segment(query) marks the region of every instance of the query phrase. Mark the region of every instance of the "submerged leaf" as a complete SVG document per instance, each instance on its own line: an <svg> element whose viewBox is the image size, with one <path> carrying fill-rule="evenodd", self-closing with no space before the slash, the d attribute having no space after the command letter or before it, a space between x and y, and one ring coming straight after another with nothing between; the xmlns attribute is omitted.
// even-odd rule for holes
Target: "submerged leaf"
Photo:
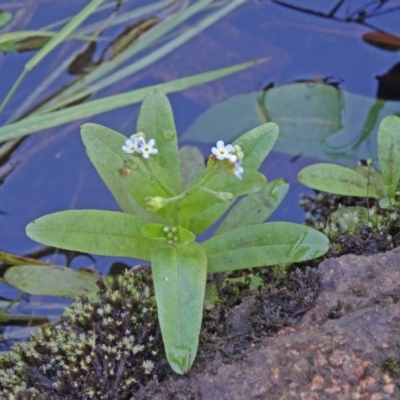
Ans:
<svg viewBox="0 0 400 400"><path fill-rule="evenodd" d="M273 151L313 158L345 165L355 165L358 160L372 157L374 161L377 159L376 136L378 129L378 121L387 115L400 115L400 103L396 101L384 101L344 91L327 84L306 82L289 84L267 90L265 94L257 92L235 96L209 109L196 120L183 135L184 140L206 143L213 143L216 137L229 143L243 133L262 122L270 119L279 125L280 134Z"/></svg>
<svg viewBox="0 0 400 400"><path fill-rule="evenodd" d="M319 257L326 253L328 249L328 239L321 233L311 228L297 224L285 222L273 222L264 224L241 227L218 235L202 243L208 259L208 273L226 272L240 269L291 263L309 260Z"/></svg>
<svg viewBox="0 0 400 400"><path fill-rule="evenodd" d="M158 314L165 349L167 358L173 370L177 373L182 374L188 371L193 363L196 356L202 317L207 270L207 259L203 249L197 242L187 245L170 246L161 243L153 247L151 255L152 272L155 290Z"/></svg>
<svg viewBox="0 0 400 400"><path fill-rule="evenodd" d="M394 198L398 185L400 177L400 118L397 116L387 116L381 122L378 133L378 150L379 162L386 191L390 198Z"/></svg>
<svg viewBox="0 0 400 400"><path fill-rule="evenodd" d="M30 223L26 229L26 233L31 239L50 246L71 250L109 256L122 256L150 260L150 252L153 242L142 236L142 228L147 222L131 214L107 211L91 210L70 210L46 215Z"/></svg>
<svg viewBox="0 0 400 400"><path fill-rule="evenodd" d="M58 266L30 265L13 266L7 270L5 274L6 281L20 290L30 294L39 295L47 295L74 298L81 295L86 295L98 289L96 283L99 279L99 275L83 271L77 271L70 268Z"/></svg>
<svg viewBox="0 0 400 400"><path fill-rule="evenodd" d="M5 25L11 20L12 16L12 14L11 13L0 10L0 28L1 28Z"/></svg>

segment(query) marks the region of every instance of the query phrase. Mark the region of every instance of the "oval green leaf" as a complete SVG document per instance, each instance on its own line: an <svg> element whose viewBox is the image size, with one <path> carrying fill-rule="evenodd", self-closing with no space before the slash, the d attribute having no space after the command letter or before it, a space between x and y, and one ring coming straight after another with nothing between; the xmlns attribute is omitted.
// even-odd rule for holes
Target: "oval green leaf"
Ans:
<svg viewBox="0 0 400 400"><path fill-rule="evenodd" d="M87 295L92 292L95 292L98 288L96 283L100 278L97 274L84 271L77 271L70 268L59 266L29 265L13 266L7 270L5 274L6 281L20 290L33 295L45 295L74 298L80 295Z"/></svg>
<svg viewBox="0 0 400 400"><path fill-rule="evenodd" d="M64 249L109 256L131 257L146 260L150 260L150 252L153 242L142 236L142 227L147 222L131 214L107 211L91 210L72 210L46 215L30 223L26 229L27 235L32 239L44 244Z"/></svg>
<svg viewBox="0 0 400 400"><path fill-rule="evenodd" d="M151 258L152 271L160 326L167 358L173 370L177 373L182 374L188 371L193 363L196 356L203 311L207 269L207 259L203 249L198 243L181 246L170 246L160 243L152 249Z"/></svg>
<svg viewBox="0 0 400 400"><path fill-rule="evenodd" d="M159 185L150 179L150 175L146 171L141 158L135 158L135 165L130 167L129 162L132 156L123 151L122 147L127 137L117 132L103 126L91 123L88 123L81 126L81 135L89 156L100 174L119 203L129 207L129 211L151 222L163 222L163 220L145 211L146 205L145 198L159 196L168 197ZM162 216L168 213L170 208L167 206L157 212ZM124 193L120 193L121 189Z"/></svg>
<svg viewBox="0 0 400 400"><path fill-rule="evenodd" d="M299 182L308 187L333 194L348 196L365 197L372 197L378 199L382 198L382 193L365 177L352 169L333 164L316 164L305 167L299 172L298 177Z"/></svg>
<svg viewBox="0 0 400 400"><path fill-rule="evenodd" d="M173 112L167 96L157 89L153 89L146 96L141 106L137 123L137 132L143 132L146 136L146 140L155 139L155 145L158 150L157 154L150 157L148 161L154 173L172 190L172 194L177 195L182 192L180 161L175 124L174 119Z"/></svg>
<svg viewBox="0 0 400 400"><path fill-rule="evenodd" d="M202 243L208 259L208 273L225 272L249 268L299 262L316 258L326 253L328 249L328 239L321 233L311 228L297 224L285 222L273 222L264 224L242 227L216 236Z"/></svg>

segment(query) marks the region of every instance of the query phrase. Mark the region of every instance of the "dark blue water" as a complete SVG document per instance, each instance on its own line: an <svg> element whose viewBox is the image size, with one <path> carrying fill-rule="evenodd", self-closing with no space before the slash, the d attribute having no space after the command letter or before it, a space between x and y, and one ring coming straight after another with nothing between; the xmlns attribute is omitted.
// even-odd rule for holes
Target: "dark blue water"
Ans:
<svg viewBox="0 0 400 400"><path fill-rule="evenodd" d="M101 92L98 96L104 96L259 58L270 57L269 62L217 81L168 96L175 111L177 130L183 135L198 116L214 105L236 95L260 90L268 84L281 85L300 79L331 78L339 82L341 89L375 98L378 88L377 75L382 75L399 62L399 53L386 51L369 45L362 41L362 35L373 29L364 23L342 22L354 9L368 2L348 2L338 13L335 20L288 8L270 1L248 1L247 3L165 58L131 78ZM79 134L80 121L35 134L25 140L11 156L10 161L20 163L0 187L0 250L23 255L42 247L27 238L24 232L26 225L35 218L59 210L92 208L97 209L118 210L117 205L87 158ZM301 157L293 162L291 154L272 153L261 169L270 180L281 176L291 183L290 194L272 219L303 222L303 215L297 205L299 193L307 191L296 182L297 171L314 160ZM34 5L27 2L2 2L2 8L15 13L25 7L26 11L14 29L34 29L75 13L87 2L77 1L61 2L57 1L36 1ZM6 119L31 91L73 51L80 47L77 42L68 42L52 53L38 69L30 73L4 113L0 115L0 123L5 123ZM128 135L134 132L138 106L132 106L90 118L91 122L102 124ZM0 55L0 99L4 97L32 53ZM395 10L390 13L370 18L366 22L381 30L400 35L398 23L400 12ZM119 260L96 256L95 264L86 257L74 259L72 267L88 266L106 274L112 263ZM319 12L328 12L337 2L325 0L323 8L320 1L298 1L292 3ZM53 89L69 81L66 73ZM65 263L65 258L58 256L47 261ZM207 157L210 146L203 145L202 149ZM395 1L389 1L391 7L399 4ZM3 295L12 294L3 287ZM133 261L120 259L132 265ZM133 2L137 5L149 2Z"/></svg>

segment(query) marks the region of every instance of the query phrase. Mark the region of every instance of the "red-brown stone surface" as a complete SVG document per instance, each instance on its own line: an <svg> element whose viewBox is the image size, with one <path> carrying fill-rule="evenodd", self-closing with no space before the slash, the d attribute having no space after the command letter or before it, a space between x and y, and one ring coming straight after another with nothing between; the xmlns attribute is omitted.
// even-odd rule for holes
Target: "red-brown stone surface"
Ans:
<svg viewBox="0 0 400 400"><path fill-rule="evenodd" d="M279 399L285 400L296 399L312 400L333 399L337 400L360 399L380 400L400 399L399 379L393 378L381 367L388 357L398 358L400 345L400 247L390 252L369 256L356 256L350 255L324 261L319 267L323 289L317 298L314 305L294 327L281 330L274 338L264 337L247 350L245 356L228 364L225 358L217 354L203 371L193 370L184 377L172 375L156 386L158 391L152 398L161 400L168 399L239 400L266 399L270 400Z"/></svg>

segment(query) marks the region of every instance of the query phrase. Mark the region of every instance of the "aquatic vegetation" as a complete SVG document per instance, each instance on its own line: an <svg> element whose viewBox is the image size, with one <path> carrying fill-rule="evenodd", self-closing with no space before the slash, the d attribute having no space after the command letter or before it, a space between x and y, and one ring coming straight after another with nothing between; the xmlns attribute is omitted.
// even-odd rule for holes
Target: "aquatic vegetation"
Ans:
<svg viewBox="0 0 400 400"><path fill-rule="evenodd" d="M21 4L19 12L11 13L0 10L0 51L5 52L36 51L28 59L18 79L14 82L3 78L5 98L0 99L0 164L5 163L25 135L112 110L142 101L149 88L126 88L126 84L117 85L122 81L128 82L130 77L148 67L187 43L193 38L237 8L244 4L247 0L220 0L180 1L154 0L142 5L127 1L114 1L90 0L74 15L63 14L63 19L34 30L14 30L25 23L24 16L35 10L35 20L40 20L42 11L47 22L49 16L60 15L51 11L51 5L47 4L39 9L31 4ZM36 268L35 264L45 264L33 259L23 261L14 254L4 252L0 257L2 276L8 283L27 293L37 293L36 281L41 286L40 274L49 274L46 288L40 287L42 294L74 297L92 290L98 277L61 266L50 268L44 273L44 268ZM242 64L155 84L151 88L157 87L168 93L179 91L203 83L211 81L256 65L257 61ZM33 78L31 82L27 82L33 69L47 66L51 56L59 58L60 45L74 39L80 46L69 53L65 52L55 63L58 67L43 75L43 79ZM14 95L24 84L31 85L26 97L22 95L16 104L8 104ZM14 160L0 168L0 181L14 169L19 162ZM94 101L91 96L114 84L112 96L101 95ZM4 308L3 318L9 318L8 309ZM64 279L60 280L58 274L63 274ZM5 77L9 71L1 71ZM68 75L73 75L66 82Z"/></svg>
<svg viewBox="0 0 400 400"><path fill-rule="evenodd" d="M37 334L32 335L28 342L15 344L8 353L0 356L0 398L33 400L72 399L131 399L150 381L161 381L168 373L169 366L164 360L150 268L143 268L138 271L129 271L121 275L108 277L98 281L98 287L91 297L81 296L67 308L60 320L47 326L42 326ZM273 274L270 268L260 268L255 270L214 275L207 285L207 293L203 317L202 342L203 360L216 351L238 346L243 351L248 330L260 335L273 334L283 326L292 326L313 303L320 290L319 275L315 269L296 270L288 274ZM237 303L247 297L250 301L247 315L237 318ZM256 289L253 282L255 277L260 281Z"/></svg>
<svg viewBox="0 0 400 400"><path fill-rule="evenodd" d="M85 40L89 43L62 61L57 69L34 89L30 95L12 113L5 126L0 127L0 143L11 140L17 140L26 135L52 127L140 102L149 90L156 87L170 93L220 78L247 68L265 60L241 64L187 77L94 100L88 100L91 96L101 90L128 78L166 56L238 7L244 4L246 0L219 1L211 0L187 1L182 2L156 1L119 14L120 2L109 2L102 6L103 0L91 0L79 13L69 19L56 22L52 25L64 25L58 32L49 31L45 28L35 31L23 31L0 34L0 50L12 51L19 47L22 40L34 39L39 50L25 65L23 70L0 104L0 113L4 109L29 72L42 63L50 53L66 40L73 39ZM104 30L116 24L125 23L135 21L118 36L112 39L103 49L103 55L97 60L91 60L97 44L100 46L105 39ZM83 74L84 78L79 77L63 87L35 105L45 90L50 87L55 79L63 75L67 71L73 74ZM81 26L86 19L101 10L109 9L114 18L107 17L102 20L85 26ZM182 30L182 24L194 16L201 16L196 23ZM0 28L8 22L12 16L8 13L0 13ZM135 61L131 60L156 44L155 48ZM29 115L30 123L26 122Z"/></svg>
<svg viewBox="0 0 400 400"><path fill-rule="evenodd" d="M347 206L339 205L337 210L326 215L321 220L314 214L308 212L306 215L306 224L322 232L329 238L330 244L330 249L326 255L328 257L337 257L341 255L348 254L368 255L388 251L400 244L400 217L399 213L392 210L382 209L375 205L371 207L355 206ZM307 200L302 200L302 206L306 208L315 203L316 199L309 196ZM317 197L329 197L329 195L321 192Z"/></svg>
<svg viewBox="0 0 400 400"><path fill-rule="evenodd" d="M219 142L209 158L206 167L179 152L172 109L166 96L156 89L147 95L140 109L136 133L129 138L100 125L86 123L82 127L82 137L89 157L122 208L123 213L97 210L78 210L58 212L40 218L27 225L27 236L42 243L65 249L111 256L124 256L150 261L159 321L167 359L175 373L185 373L190 369L196 355L202 318L207 273L226 272L248 268L303 261L319 257L328 250L328 242L324 235L306 226L283 222L263 223L280 203L287 190L287 184L281 180L268 183L258 169L272 148L278 136L278 126L273 123L264 124L244 134L231 145ZM231 209L212 237L200 243L195 237L205 231L221 218L237 198L247 195ZM193 177L192 166L201 166ZM187 173L191 174L193 181L187 180Z"/></svg>
<svg viewBox="0 0 400 400"><path fill-rule="evenodd" d="M379 163L381 174L371 166L372 160L367 160L366 165L361 165L354 168L348 168L333 164L324 163L311 165L304 168L298 173L298 180L303 184L317 190L339 195L373 198L379 200L379 206L382 208L396 208L400 200L398 187L400 176L400 118L396 116L387 116L382 121L378 130L377 143Z"/></svg>
<svg viewBox="0 0 400 400"><path fill-rule="evenodd" d="M184 139L204 143L211 143L216 136L228 142L257 124L273 121L279 125L280 135L273 150L294 156L293 161L300 157L310 157L318 160L347 166L356 164L359 159L376 158L376 138L380 119L389 115L400 115L400 106L398 101L386 101L353 93L340 89L336 83L328 80L311 80L304 82L297 82L266 88L261 91L234 96L211 107L198 117L184 134ZM226 114L231 117L226 120ZM203 126L207 126L206 132Z"/></svg>

